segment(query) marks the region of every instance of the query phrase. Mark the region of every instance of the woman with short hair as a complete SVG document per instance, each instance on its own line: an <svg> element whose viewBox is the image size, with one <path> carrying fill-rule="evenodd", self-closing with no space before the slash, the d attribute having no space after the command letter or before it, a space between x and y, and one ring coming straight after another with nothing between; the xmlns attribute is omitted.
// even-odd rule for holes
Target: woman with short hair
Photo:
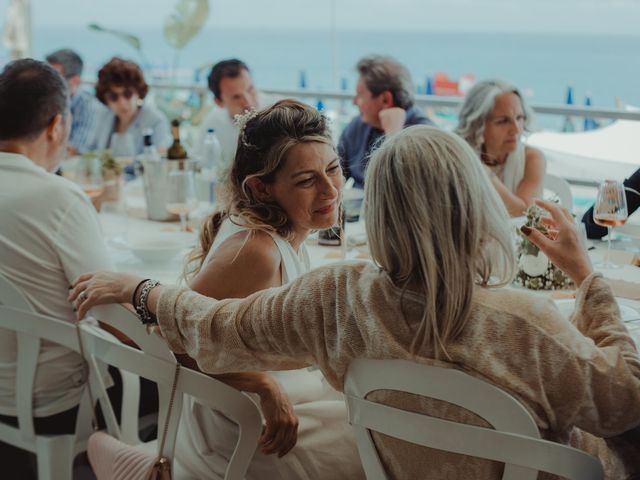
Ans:
<svg viewBox="0 0 640 480"><path fill-rule="evenodd" d="M532 112L516 87L500 80L486 80L478 83L467 93L459 114L459 122L455 132L465 139L475 151L490 175L491 182L503 201L510 216L522 216L526 210L542 192L546 165L542 152L523 143L521 136L524 130L529 130L532 123Z"/></svg>
<svg viewBox="0 0 640 480"><path fill-rule="evenodd" d="M365 184L365 221L373 263L337 264L317 269L282 288L262 292L244 300L213 300L184 289L163 286L152 289L145 304L156 317L161 332L173 351L193 354L202 368L209 372L262 368L291 368L317 364L333 387L342 390L349 363L356 358L403 359L462 370L511 394L529 411L544 439L577 446L600 458L608 479L625 479L640 474L640 444L637 440L640 421L640 359L635 345L620 317L620 312L609 286L593 269L571 213L550 202L536 201L551 213L549 224L559 232L553 240L525 226L522 230L577 286L575 311L569 320L562 315L552 300L521 290L502 288L513 279L515 261L506 209L472 149L458 136L426 126L412 126L388 138L372 156ZM501 479L503 464L426 448L374 433L374 440L385 467L393 478ZM129 301L140 279L125 274L101 273L79 277L71 295L82 315L94 304ZM487 426L486 421L454 405L399 392L372 392L368 399L472 425Z"/></svg>
<svg viewBox="0 0 640 480"><path fill-rule="evenodd" d="M142 154L144 147L144 134L151 129L153 143L159 150L165 150L170 146L172 139L167 118L155 107L144 100L148 92L148 86L144 78L143 72L137 64L120 58L114 57L99 70L96 88L96 98L107 107L99 112L94 139L92 147L99 150L109 149L113 151L114 156L129 156Z"/></svg>

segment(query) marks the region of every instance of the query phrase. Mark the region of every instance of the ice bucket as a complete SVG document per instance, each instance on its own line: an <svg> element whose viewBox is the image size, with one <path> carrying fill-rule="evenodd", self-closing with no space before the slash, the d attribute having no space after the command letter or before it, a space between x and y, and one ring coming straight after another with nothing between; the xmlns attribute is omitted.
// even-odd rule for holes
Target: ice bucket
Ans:
<svg viewBox="0 0 640 480"><path fill-rule="evenodd" d="M141 164L147 215L150 220L159 221L173 221L178 219L177 215L170 213L167 209L167 179L170 172L176 170L195 170L198 163L195 159L184 159L180 160L168 159L162 159L162 161L154 161L142 159Z"/></svg>

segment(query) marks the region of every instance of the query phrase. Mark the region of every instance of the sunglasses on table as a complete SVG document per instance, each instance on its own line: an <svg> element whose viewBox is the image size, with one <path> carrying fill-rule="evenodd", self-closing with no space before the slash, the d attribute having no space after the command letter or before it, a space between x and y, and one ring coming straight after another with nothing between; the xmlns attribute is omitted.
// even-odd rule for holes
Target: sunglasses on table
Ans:
<svg viewBox="0 0 640 480"><path fill-rule="evenodd" d="M121 96L128 100L132 98L134 91L130 89L125 89L120 92L118 92L111 90L105 93L105 97L107 101L112 102L117 102L120 97Z"/></svg>

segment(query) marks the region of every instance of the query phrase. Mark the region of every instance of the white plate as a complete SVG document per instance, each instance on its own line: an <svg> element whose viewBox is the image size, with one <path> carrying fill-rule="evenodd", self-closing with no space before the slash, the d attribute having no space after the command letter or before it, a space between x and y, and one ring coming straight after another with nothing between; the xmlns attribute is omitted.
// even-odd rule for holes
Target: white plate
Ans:
<svg viewBox="0 0 640 480"><path fill-rule="evenodd" d="M174 259L184 248L184 244L178 240L172 239L155 239L136 242L129 242L127 245L134 255L144 262L155 263L168 262Z"/></svg>
<svg viewBox="0 0 640 480"><path fill-rule="evenodd" d="M626 305L622 304L618 301L618 305L620 309L623 322L630 322L640 320L640 313L634 309ZM575 299L556 299L555 302L561 312L564 316L569 317L574 310L575 303Z"/></svg>

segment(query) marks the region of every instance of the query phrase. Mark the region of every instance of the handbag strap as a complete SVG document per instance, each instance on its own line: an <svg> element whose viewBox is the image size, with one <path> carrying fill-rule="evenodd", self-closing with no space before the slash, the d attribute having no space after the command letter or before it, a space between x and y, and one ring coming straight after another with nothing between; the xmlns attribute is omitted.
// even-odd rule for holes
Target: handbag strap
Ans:
<svg viewBox="0 0 640 480"><path fill-rule="evenodd" d="M166 419L163 430L162 435L160 439L159 450L159 458L161 458L165 446L168 429L169 424L173 408L175 395L177 388L178 379L179 377L181 364L178 362L176 362L174 376L169 402Z"/></svg>

